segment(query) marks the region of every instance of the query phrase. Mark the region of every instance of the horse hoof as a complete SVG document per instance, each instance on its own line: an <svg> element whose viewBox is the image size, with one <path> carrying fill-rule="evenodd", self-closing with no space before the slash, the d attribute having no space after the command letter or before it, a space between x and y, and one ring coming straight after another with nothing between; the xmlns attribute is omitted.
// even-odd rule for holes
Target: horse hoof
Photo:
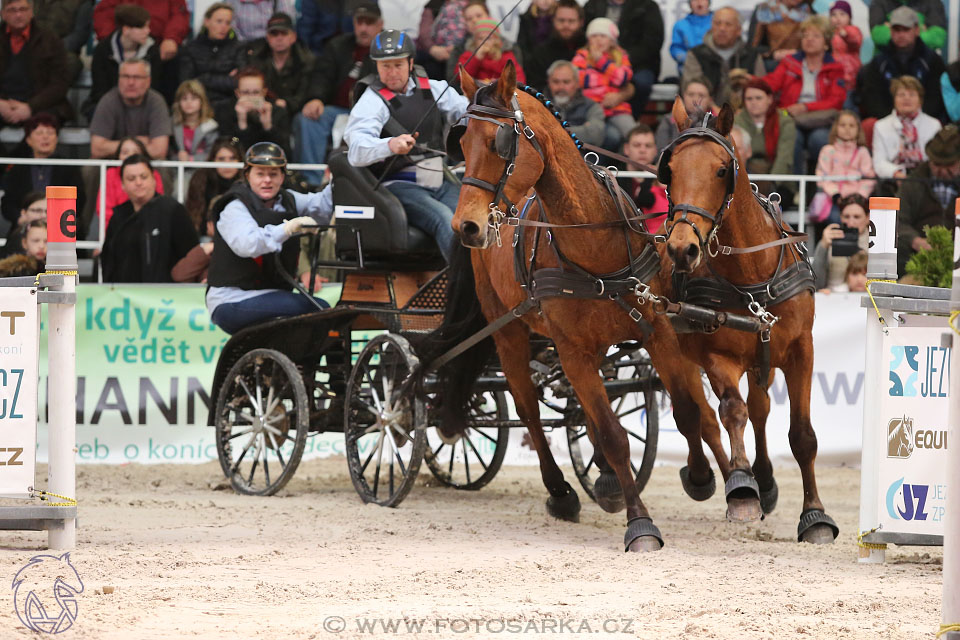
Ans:
<svg viewBox="0 0 960 640"><path fill-rule="evenodd" d="M754 496L749 498L729 498L727 501L727 508L726 517L728 521L736 523L747 523L756 522L762 520L764 516L759 499Z"/></svg>
<svg viewBox="0 0 960 640"><path fill-rule="evenodd" d="M663 546L663 541L662 536L659 530L649 517L640 517L629 520L624 539L625 552L638 552L659 551Z"/></svg>
<svg viewBox="0 0 960 640"><path fill-rule="evenodd" d="M612 513L618 513L626 508L624 495L617 478L613 472L601 473L594 485L594 495L597 503L605 512Z"/></svg>
<svg viewBox="0 0 960 640"><path fill-rule="evenodd" d="M778 500L778 487L776 481L771 477L772 487L766 490L761 489L760 494L760 503L764 514L769 514L773 512L776 507Z"/></svg>
<svg viewBox="0 0 960 640"><path fill-rule="evenodd" d="M727 514L727 519L732 522L754 522L763 518L763 512L760 502L760 493L758 485L754 477L742 469L734 469L729 475L725 485L725 494L728 505Z"/></svg>
<svg viewBox="0 0 960 640"><path fill-rule="evenodd" d="M551 496L546 500L546 508L548 513L555 518L569 522L578 523L581 507L579 499L576 493L573 489L568 487L568 492L564 495L559 497Z"/></svg>
<svg viewBox="0 0 960 640"><path fill-rule="evenodd" d="M705 501L711 498L715 494L716 488L716 478L713 469L709 469L710 473L709 480L701 486L694 483L691 477L689 467L685 466L680 469L680 475L682 486L687 495L696 501Z"/></svg>
<svg viewBox="0 0 960 640"><path fill-rule="evenodd" d="M823 511L819 509L810 509L802 513L798 527L798 541L816 544L830 544L834 542L839 533L839 528L833 519Z"/></svg>

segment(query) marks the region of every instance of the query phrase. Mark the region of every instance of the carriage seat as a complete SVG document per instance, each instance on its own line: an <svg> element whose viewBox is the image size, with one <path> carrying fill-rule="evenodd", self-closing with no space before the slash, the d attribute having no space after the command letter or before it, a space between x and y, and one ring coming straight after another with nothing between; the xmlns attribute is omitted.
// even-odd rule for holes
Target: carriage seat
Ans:
<svg viewBox="0 0 960 640"><path fill-rule="evenodd" d="M440 252L433 238L419 229L408 224L406 213L396 196L383 187L373 190L378 180L367 167L356 167L348 163L346 149L331 152L328 162L333 178L333 198L337 219L337 225L360 230L364 259L395 261L399 259L421 260L426 257L433 259L440 257ZM353 231L345 230L337 234L337 255L346 258L356 256L356 240ZM373 218L361 218L347 217L351 209L358 212L361 207L373 207L374 213Z"/></svg>

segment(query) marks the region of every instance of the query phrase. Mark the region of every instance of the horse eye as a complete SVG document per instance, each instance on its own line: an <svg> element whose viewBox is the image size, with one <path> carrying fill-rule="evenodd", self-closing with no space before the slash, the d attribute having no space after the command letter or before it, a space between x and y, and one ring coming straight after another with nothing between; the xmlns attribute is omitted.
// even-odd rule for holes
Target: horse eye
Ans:
<svg viewBox="0 0 960 640"><path fill-rule="evenodd" d="M721 178L725 177L725 176L727 172L727 168L726 167L722 167L717 170L716 175Z"/></svg>

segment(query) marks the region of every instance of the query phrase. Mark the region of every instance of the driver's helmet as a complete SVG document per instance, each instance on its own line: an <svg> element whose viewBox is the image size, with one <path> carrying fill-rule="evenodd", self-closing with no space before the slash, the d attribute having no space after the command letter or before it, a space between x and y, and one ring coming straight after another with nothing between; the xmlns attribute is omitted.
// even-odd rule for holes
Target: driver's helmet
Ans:
<svg viewBox="0 0 960 640"><path fill-rule="evenodd" d="M247 151L245 155L245 169L253 166L276 167L285 168L287 163L284 151L280 146L272 142L260 142L251 146Z"/></svg>
<svg viewBox="0 0 960 640"><path fill-rule="evenodd" d="M414 40L403 32L398 30L389 29L380 32L375 38L371 45L369 55L372 60L390 60L408 57L412 58L415 54Z"/></svg>

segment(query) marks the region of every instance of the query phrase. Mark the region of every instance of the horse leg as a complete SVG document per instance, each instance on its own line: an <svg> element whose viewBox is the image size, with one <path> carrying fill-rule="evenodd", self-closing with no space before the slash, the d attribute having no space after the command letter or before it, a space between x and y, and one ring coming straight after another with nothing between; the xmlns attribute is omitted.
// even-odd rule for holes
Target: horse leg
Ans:
<svg viewBox="0 0 960 640"><path fill-rule="evenodd" d="M610 405L602 379L598 374L600 357L561 339L554 335L563 370L576 392L585 413L597 428L597 443L605 459L614 470L626 503L628 524L624 542L626 551L648 551L659 550L663 544L662 537L652 520L637 491L630 463L629 442L626 432L619 423Z"/></svg>
<svg viewBox="0 0 960 640"><path fill-rule="evenodd" d="M817 450L817 438L810 421L810 403L813 357L812 336L806 332L789 351L794 355L783 367L790 400L790 417L789 440L792 452L800 467L804 492L803 508L798 527L798 540L817 544L832 543L840 531L834 521L825 512L817 490L815 475L815 461Z"/></svg>
<svg viewBox="0 0 960 640"><path fill-rule="evenodd" d="M722 358L711 358L706 368L715 392L720 399L719 413L720 419L727 431L731 449L731 471L725 483L725 493L728 506L727 511L727 519L734 522L747 522L762 519L763 515L759 497L759 488L753 476L746 453L743 436L747 420L747 406L739 392L738 383L740 373L734 364Z"/></svg>
<svg viewBox="0 0 960 640"><path fill-rule="evenodd" d="M527 427L533 445L538 455L543 482L550 495L546 503L547 511L556 518L573 522L579 522L580 504L577 494L565 479L551 452L540 420L538 394L530 376L529 363L530 359L529 331L523 323L515 322L507 325L493 336L501 362L501 366L514 400L518 415Z"/></svg>
<svg viewBox="0 0 960 640"><path fill-rule="evenodd" d="M599 471L599 475L594 484L594 496L597 503L606 513L617 513L627 508L623 492L615 472L603 454L601 446L598 441L598 432L596 426L588 417L587 421L588 436L594 449L593 460Z"/></svg>
<svg viewBox="0 0 960 640"><path fill-rule="evenodd" d="M752 372L747 372L749 382L747 404L749 418L754 430L756 443L756 454L752 468L754 476L759 486L761 506L764 514L769 514L775 509L778 498L778 488L773 473L773 468L769 456L766 435L766 424L770 408L770 399L766 388L760 386ZM770 371L767 388L772 381L775 372Z"/></svg>

